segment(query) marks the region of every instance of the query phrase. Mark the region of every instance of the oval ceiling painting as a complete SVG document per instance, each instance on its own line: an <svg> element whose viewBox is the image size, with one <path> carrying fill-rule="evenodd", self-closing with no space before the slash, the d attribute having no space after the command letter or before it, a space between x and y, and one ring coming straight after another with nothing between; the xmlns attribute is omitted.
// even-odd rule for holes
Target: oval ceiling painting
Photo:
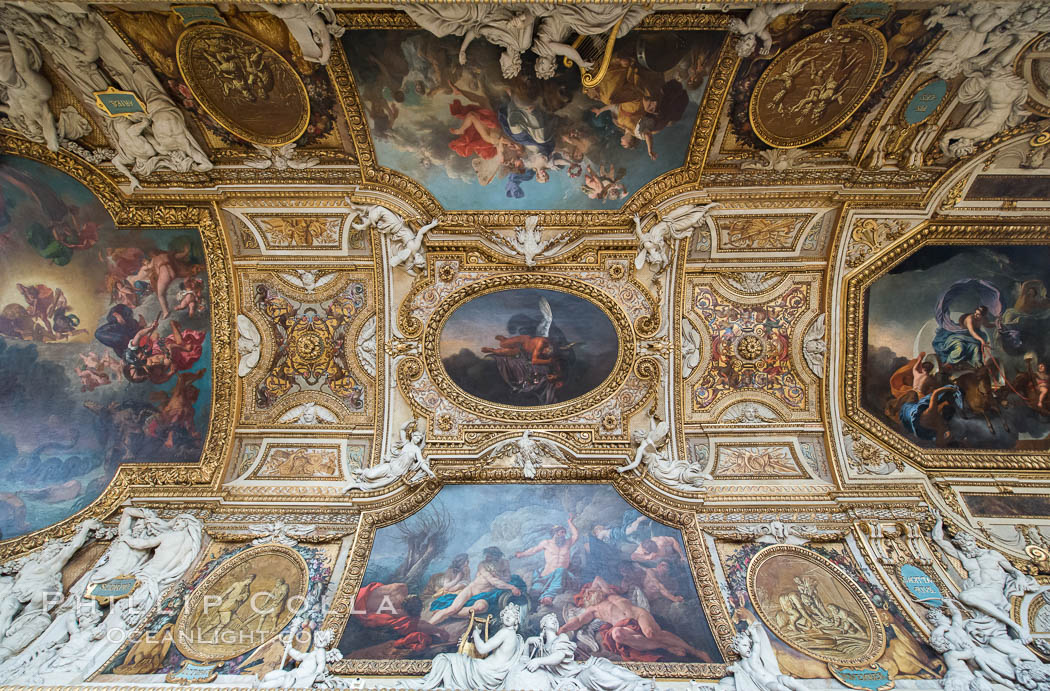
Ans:
<svg viewBox="0 0 1050 691"><path fill-rule="evenodd" d="M557 404L586 395L604 382L614 370L618 359L619 341L616 329L607 313L586 298L564 292L534 288L518 288L487 293L471 299L454 310L443 326L440 339L440 354L445 371L455 384L469 394L494 404L531 407Z"/></svg>
<svg viewBox="0 0 1050 691"><path fill-rule="evenodd" d="M17 157L0 157L0 436L0 463L6 483L0 496L0 533L7 539L59 522L97 498L124 462L196 462L200 457L211 411L211 347L208 279L200 234L195 230L117 229L101 204L86 187L59 171Z"/></svg>

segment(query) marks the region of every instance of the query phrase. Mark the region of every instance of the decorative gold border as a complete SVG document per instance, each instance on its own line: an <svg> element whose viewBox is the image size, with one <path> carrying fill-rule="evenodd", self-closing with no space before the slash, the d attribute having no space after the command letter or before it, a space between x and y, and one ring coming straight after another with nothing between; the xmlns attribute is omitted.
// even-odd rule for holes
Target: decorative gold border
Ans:
<svg viewBox="0 0 1050 691"><path fill-rule="evenodd" d="M626 227L633 213L670 198L699 179L720 112L740 60L727 36L711 71L697 115L683 166L662 173L629 196L619 211L549 209L532 212L467 210L446 211L433 194L417 181L398 171L380 166L354 78L341 43L332 53L328 66L329 74L345 116L362 178L365 184L379 186L402 199L410 200L430 217L443 217L474 230L477 226L496 227L508 224L520 224L525 215L538 212L543 228L570 227L593 227L600 224ZM712 14L689 12L662 12L649 15L636 30L726 31L731 18L726 14ZM418 26L405 14L399 11L369 11L337 13L338 22L349 30L419 30Z"/></svg>
<svg viewBox="0 0 1050 691"><path fill-rule="evenodd" d="M174 626L174 646L186 657L198 662L215 662L228 660L263 646L268 642L276 638L287 624L275 630L270 638L257 644L253 640L248 647L236 653L209 651L195 647L197 643L186 631L192 616L203 598L209 594L208 590L219 580L230 572L255 558L272 559L279 555L291 561L298 570L294 575L283 571L280 576L289 579L297 577L295 588L290 588L290 592L294 591L305 598L309 590L310 575L308 565L304 559L296 550L280 544L272 543L249 548L225 561L218 566L201 581L186 600Z"/></svg>
<svg viewBox="0 0 1050 691"><path fill-rule="evenodd" d="M826 663L844 666L861 666L876 660L884 653L886 644L885 631L874 605L856 583L840 568L829 560L813 551L795 545L777 544L763 548L753 556L748 565L746 578L748 595L757 613L762 619L767 628L785 643L797 651ZM792 555L825 570L854 596L864 610L872 637L864 654L858 657L842 659L836 659L818 652L801 647L791 639L781 634L780 627L763 612L761 605L755 594L757 586L756 581L758 571L766 561L782 555Z"/></svg>
<svg viewBox="0 0 1050 691"><path fill-rule="evenodd" d="M867 293L873 284L895 266L923 248L932 245L976 246L985 245L1050 245L1050 226L1038 222L1004 225L991 220L977 220L956 223L934 222L923 225L848 277L842 301L845 311L843 383L840 395L844 421L851 422L887 447L923 470L1050 470L1050 453L972 449L939 449L920 447L866 409L861 401L862 369L866 345Z"/></svg>
<svg viewBox="0 0 1050 691"><path fill-rule="evenodd" d="M0 135L0 154L22 157L50 166L70 176L88 188L107 211L118 228L199 229L206 258L211 301L212 377L212 400L210 425L199 463L123 463L104 491L86 507L58 523L31 533L0 542L0 561L39 547L48 540L70 536L80 522L90 518L103 519L114 511L130 496L189 496L212 493L221 483L221 472L233 435L233 412L236 400L234 348L231 335L235 333L231 308L233 286L230 253L214 204L192 205L182 200L182 195L173 192L169 203L159 203L155 200L127 200L107 175L82 159L66 151L51 152L44 146L3 131Z"/></svg>
<svg viewBox="0 0 1050 691"><path fill-rule="evenodd" d="M523 482L517 469L499 469L485 474L484 479L475 474L462 473L445 484L608 484L631 506L646 516L681 531L693 575L694 583L714 640L724 661L733 657L729 646L734 630L713 570L714 566L694 516L697 504L662 496L658 499L638 483L626 479L610 468L597 473L578 470L570 473L560 473L558 469L540 468L537 479L531 483ZM322 627L339 632L337 641L348 622L356 595L361 586L377 530L407 519L431 501L443 487L439 483L427 482L387 500L362 514L358 530L349 552L345 569ZM726 663L623 662L618 664L646 677L718 679L729 673ZM420 676L429 670L430 660L359 660L345 658L328 666L334 674Z"/></svg>
<svg viewBox="0 0 1050 691"><path fill-rule="evenodd" d="M310 102L306 88L298 72L277 51L247 34L227 26L211 23L199 23L186 28L179 36L176 45L176 53L178 68L184 82L193 94L204 111L221 126L240 138L252 143L273 147L282 146L298 139L306 130L310 117ZM282 135L262 136L241 126L222 113L212 99L211 94L193 89L195 79L186 69L190 55L190 38L207 31L230 34L251 45L260 46L281 64L296 85L303 107L295 127Z"/></svg>
<svg viewBox="0 0 1050 691"><path fill-rule="evenodd" d="M442 302L429 317L422 338L425 368L438 389L444 392L448 400L458 406L486 418L511 422L532 421L553 421L594 407L610 397L626 379L634 364L636 347L633 329L629 320L612 297L584 282L562 276L523 274L496 275L475 282L451 295ZM492 403L462 391L445 371L440 354L440 338L445 323L458 308L475 298L502 291L526 288L551 290L568 294L585 300L599 309L608 317L619 337L617 360L611 372L600 385L582 396L560 403L532 407L514 406Z"/></svg>
<svg viewBox="0 0 1050 691"><path fill-rule="evenodd" d="M779 54L764 70L753 91L748 110L749 120L756 135L765 143L775 148L796 148L818 141L841 127L867 99L879 81L886 60L887 46L885 39L880 32L863 23L855 22L823 30L811 35L792 45L790 49ZM758 104L763 88L776 67L788 57L790 51L824 40L834 33L857 32L874 46L874 56L868 67L870 71L867 84L862 95L857 98L853 104L828 123L804 136L793 138L781 137L769 131L758 116Z"/></svg>

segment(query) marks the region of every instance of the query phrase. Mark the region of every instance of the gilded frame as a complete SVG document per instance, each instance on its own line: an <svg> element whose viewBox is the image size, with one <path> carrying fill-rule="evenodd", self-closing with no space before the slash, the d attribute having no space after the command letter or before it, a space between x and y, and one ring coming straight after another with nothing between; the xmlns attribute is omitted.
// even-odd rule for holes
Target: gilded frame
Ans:
<svg viewBox="0 0 1050 691"><path fill-rule="evenodd" d="M261 557L273 559L276 554L293 564L297 570L292 574L297 579L290 591L304 602L309 589L310 577L309 567L304 559L296 550L281 544L270 543L248 548L223 562L201 580L186 599L182 609L175 621L173 638L175 647L188 659L200 662L216 662L228 660L261 647L271 640L278 637L287 624L276 627L269 638L259 643L252 642L251 647L234 654L218 651L209 652L195 647L195 642L185 632L185 628L189 626L191 617L199 607L202 600L210 595L208 589L226 575L245 563ZM299 613L297 609L288 620L291 621Z"/></svg>
<svg viewBox="0 0 1050 691"><path fill-rule="evenodd" d="M545 210L533 212L513 212L462 210L447 211L425 187L406 175L379 164L354 77L341 43L333 48L328 70L347 123L362 182L381 187L403 199L410 200L425 213L433 217L442 216L448 225L466 227L472 234L479 226L500 227L518 225L527 214L538 213L542 228L582 227L585 231L602 227L627 227L632 215L672 197L686 186L696 184L700 178L721 110L740 61L727 31L731 20L728 14L718 14L668 11L650 14L635 30L723 31L727 33L713 67L697 114L684 164L659 175L627 198L619 210ZM406 13L390 10L337 11L337 22L348 31L365 30L420 30L418 26Z"/></svg>
<svg viewBox="0 0 1050 691"><path fill-rule="evenodd" d="M155 199L127 199L107 175L93 165L66 151L52 152L42 145L4 131L0 135L0 154L26 158L60 170L88 188L111 216L116 227L195 228L199 230L206 257L211 303L212 375L212 403L210 423L200 461L196 463L123 463L100 495L86 507L61 521L36 531L0 542L0 559L7 559L34 549L53 539L65 538L73 533L79 523L90 518L102 520L111 514L132 495L147 497L193 496L210 494L220 485L222 469L233 438L233 412L236 404L234 346L230 335L234 333L232 308L233 270L227 240L219 222L217 209L214 204L191 202L192 197L173 192L170 203L157 204Z"/></svg>
<svg viewBox="0 0 1050 691"><path fill-rule="evenodd" d="M494 276L476 282L455 292L445 299L430 316L422 336L422 347L425 367L439 389L446 392L446 396L452 403L484 417L508 422L556 420L594 407L611 396L624 382L634 364L636 353L634 333L628 318L609 295L581 281L563 276L536 274L511 274ZM492 293L523 288L545 289L565 293L585 300L597 307L609 318L619 337L617 357L613 370L598 387L576 399L544 406L527 407L493 404L463 391L451 379L442 365L439 349L441 334L446 322L458 308L475 298Z"/></svg>
<svg viewBox="0 0 1050 691"><path fill-rule="evenodd" d="M1050 470L1050 455L1036 452L1010 452L976 449L932 449L918 446L866 409L861 401L862 368L864 356L867 311L866 298L868 289L892 268L927 245L945 244L978 246L992 243L1002 245L1050 245L1050 226L1038 222L1001 225L990 219L951 223L940 221L926 223L845 279L844 350L842 400L844 407L844 421L852 423L893 451L925 471L940 470L974 471L1003 470Z"/></svg>
<svg viewBox="0 0 1050 691"><path fill-rule="evenodd" d="M543 484L608 484L631 506L644 515L679 530L688 556L695 586L713 637L725 663L623 662L617 664L644 676L680 679L716 679L728 675L728 661L734 657L729 644L735 631L714 576L714 565L692 512L696 510L696 505L664 496L656 498L651 490L618 474L611 468L596 472L562 469L539 468L535 482ZM497 469L485 473L469 472L443 476L444 483L427 482L395 497L385 499L364 509L347 558L347 563L322 626L337 632L337 641L349 620L356 595L361 586L377 530L405 520L425 507L444 486L455 484L521 484L520 472L510 469ZM345 658L328 666L331 672L342 675L422 676L430 669L430 660L354 660Z"/></svg>
<svg viewBox="0 0 1050 691"><path fill-rule="evenodd" d="M883 656L886 645L886 637L884 627L874 606L870 599L851 578L838 566L826 558L808 549L794 545L782 544L774 544L762 549L752 557L748 565L746 577L748 596L757 613L769 630L790 647L804 654L826 663L844 666L863 666ZM804 648L797 644L789 637L781 635L780 627L763 613L760 601L756 596L758 570L768 561L782 555L792 555L819 568L832 577L854 597L864 610L865 618L872 635L864 654L850 659L836 659L813 650Z"/></svg>

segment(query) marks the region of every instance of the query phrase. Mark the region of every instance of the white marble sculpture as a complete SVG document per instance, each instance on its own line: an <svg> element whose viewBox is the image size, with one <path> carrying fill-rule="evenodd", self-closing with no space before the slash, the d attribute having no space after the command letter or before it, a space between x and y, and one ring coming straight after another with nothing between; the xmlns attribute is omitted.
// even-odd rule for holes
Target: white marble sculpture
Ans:
<svg viewBox="0 0 1050 691"><path fill-rule="evenodd" d="M71 614L60 619L61 626L51 631L45 646L41 647L17 672L19 683L39 685L62 685L84 664L83 656L89 652L96 642L102 639L106 633L106 628L102 621L105 613L92 601L83 601Z"/></svg>
<svg viewBox="0 0 1050 691"><path fill-rule="evenodd" d="M919 66L919 71L929 72L947 80L968 72L985 70L990 67L1011 64L1018 53L1030 39L1050 29L1050 7L1038 2L996 3L972 1L964 4L939 6L933 9L925 22L928 28L941 28L947 32Z"/></svg>
<svg viewBox="0 0 1050 691"><path fill-rule="evenodd" d="M316 270L294 269L294 274L290 273L281 273L281 277L288 281L292 284L308 292L314 292L333 280L339 276L333 272L322 274Z"/></svg>
<svg viewBox="0 0 1050 691"><path fill-rule="evenodd" d="M20 652L51 624L50 611L63 599L62 570L78 550L85 544L92 533L103 526L97 520L89 519L82 524L73 538L67 542L52 539L39 551L31 555L21 563L0 603L0 659L5 659Z"/></svg>
<svg viewBox="0 0 1050 691"><path fill-rule="evenodd" d="M518 629L520 622L520 612L517 605L509 604L500 611L501 628L485 640L476 626L472 631L472 642L479 657L474 657L460 653L442 653L435 656L429 673L420 680L409 684L404 688L421 689L459 689L475 691L493 691L501 688L514 666L522 661L525 645Z"/></svg>
<svg viewBox="0 0 1050 691"><path fill-rule="evenodd" d="M964 157L974 153L976 145L991 138L1005 129L1019 125L1031 114L1025 107L1028 92L1025 80L1013 74L1012 66L1001 66L984 71L970 71L957 92L956 99L962 104L975 104L967 114L960 126L945 133L940 140L940 146L943 153L952 158Z"/></svg>
<svg viewBox="0 0 1050 691"><path fill-rule="evenodd" d="M803 356L807 365L813 374L819 378L824 377L824 372L827 344L825 339L826 331L826 314L820 314L807 330L804 336L803 345Z"/></svg>
<svg viewBox="0 0 1050 691"><path fill-rule="evenodd" d="M537 258L562 245L569 234L565 233L558 236L543 240L541 231L538 226L539 216L531 215L525 218L524 226L516 227L510 237L497 236L501 245L514 255L521 256L524 260L525 265L531 267L537 264Z"/></svg>
<svg viewBox="0 0 1050 691"><path fill-rule="evenodd" d="M49 53L69 85L85 104L95 109L94 92L114 88L134 92L145 105L145 112L123 117L103 118L102 125L117 152L110 162L127 178L132 189L140 187L139 178L163 169L184 173L210 171L212 164L203 150L189 133L183 114L166 93L152 70L136 57L111 26L93 10L70 3L4 5L0 21L33 39Z"/></svg>
<svg viewBox="0 0 1050 691"><path fill-rule="evenodd" d="M653 682L615 664L603 657L591 656L581 662L576 659L577 645L568 635L559 632L559 620L557 614L549 613L540 620L540 635L528 638L525 642L528 659L525 663L525 675L519 675L513 669L505 681L504 687L510 689L526 688L543 690L568 689L583 691L651 691L655 688Z"/></svg>
<svg viewBox="0 0 1050 691"><path fill-rule="evenodd" d="M1033 578L1020 572L998 551L981 547L973 536L964 532L959 532L949 541L944 537L942 517L938 511L932 510L936 520L931 533L932 540L948 555L960 561L967 577L958 596L960 602L976 612L988 616L1009 628L1018 639L1025 643L1031 642L1031 635L1010 617L1010 597L1036 591L1039 586Z"/></svg>
<svg viewBox="0 0 1050 691"><path fill-rule="evenodd" d="M440 219L432 219L429 223L420 226L418 230L413 230L409 222L388 208L379 205L363 206L351 203L351 207L355 216L350 225L356 230L365 231L373 228L388 238L392 246L388 262L391 267L401 266L409 275L414 276L426 267L425 253L423 242L425 234L440 223Z"/></svg>
<svg viewBox="0 0 1050 691"><path fill-rule="evenodd" d="M706 205L684 205L663 214L657 214L657 220L646 232L642 230L643 223L639 215L634 215L635 233L639 242L639 250L635 260L635 268L641 270L647 263L654 274L661 274L672 260L672 251L671 241L678 241L691 237L695 230L705 223L708 213L719 203L710 203Z"/></svg>
<svg viewBox="0 0 1050 691"><path fill-rule="evenodd" d="M950 599L946 604L951 615L949 619L941 609L931 609L926 615L931 628L930 639L930 646L941 654L947 669L942 682L943 691L991 691L991 687L985 679L977 676L971 668L977 652L976 646L971 636L965 630L961 613Z"/></svg>
<svg viewBox="0 0 1050 691"><path fill-rule="evenodd" d="M42 675L34 684L76 684L82 682L112 655L158 600L163 592L178 580L197 557L201 542L201 524L197 518L181 513L170 521L159 518L153 511L135 507L124 508L117 537L91 571L77 582L66 601L57 609L55 618L23 651L0 665L0 683L23 682L41 656L55 655L61 662L61 671L42 666L36 674ZM106 636L96 637L89 627L82 630L78 620L91 605L83 596L89 585L107 580L117 571L122 576L135 578L139 583L130 596L110 603L99 626L104 628ZM56 568L50 578L61 578L61 571Z"/></svg>
<svg viewBox="0 0 1050 691"><path fill-rule="evenodd" d="M802 683L781 672L776 656L764 627L759 622L752 622L745 631L737 633L731 641L731 648L740 656L740 660L731 663L727 668L733 675L719 680L716 689L727 691L809 691Z"/></svg>
<svg viewBox="0 0 1050 691"><path fill-rule="evenodd" d="M122 514L115 535L108 548L88 573L83 581L83 588L77 590L77 594L81 595L97 583L102 583L114 578L130 574L148 558L150 553L149 549L133 546L132 543L153 534L148 521L134 516L126 510Z"/></svg>
<svg viewBox="0 0 1050 691"><path fill-rule="evenodd" d="M52 151L59 150L59 140L57 126L49 107L49 101L53 93L51 82L41 73L43 62L41 51L33 39L15 32L11 26L5 26L3 30L7 41L0 45L0 112L8 117L14 129L30 140L44 143ZM0 14L0 23L6 19Z"/></svg>
<svg viewBox="0 0 1050 691"><path fill-rule="evenodd" d="M940 150L951 159L972 154L976 144L987 140L1006 129L1020 124L1030 114L1023 107L1027 97L1027 86L1024 80L1013 73L1013 64L1021 49L1039 34L1050 30L1050 6L1040 2L1027 1L1019 4L977 2L933 8L925 23L930 28L941 27L946 33L919 66L917 71L930 73L949 81L961 74L966 76L955 97L962 104L974 104L959 127L946 132L940 139Z"/></svg>
<svg viewBox="0 0 1050 691"><path fill-rule="evenodd" d="M699 364L702 346L700 334L688 319L683 318L681 322L682 328L682 374L683 378L688 378Z"/></svg>
<svg viewBox="0 0 1050 691"><path fill-rule="evenodd" d="M621 475L643 466L642 475L648 472L659 482L668 486L688 491L695 491L703 489L704 482L711 479L700 464L683 460L674 460L669 457L665 449L670 425L665 421L658 422L651 416L648 430L638 428L632 432L631 438L636 446L634 459L626 465L616 469Z"/></svg>
<svg viewBox="0 0 1050 691"><path fill-rule="evenodd" d="M331 411L325 407L315 402L306 402L290 409L280 416L278 421L284 423L291 423L308 425L335 424L339 418Z"/></svg>
<svg viewBox="0 0 1050 691"><path fill-rule="evenodd" d="M735 47L738 55L743 58L751 57L760 46L759 54L765 56L771 52L772 44L772 38L768 29L773 20L780 16L801 11L805 5L801 3L759 5L750 11L746 19L731 18L729 25L730 31L741 36Z"/></svg>
<svg viewBox="0 0 1050 691"><path fill-rule="evenodd" d="M251 319L242 314L237 314L236 321L238 337L237 342L237 350L239 355L238 368L238 375L245 378L258 364L260 358L262 341L261 336Z"/></svg>
<svg viewBox="0 0 1050 691"><path fill-rule="evenodd" d="M641 22L653 10L641 5L587 4L560 4L550 3L530 6L528 10L541 18L532 40L531 49L537 56L535 67L536 76L541 79L550 79L556 74L558 59L564 57L585 68L592 67L570 44L569 38L574 35L596 36L606 34L617 28L616 38L622 37Z"/></svg>
<svg viewBox="0 0 1050 691"><path fill-rule="evenodd" d="M387 454L382 462L372 467L363 469L343 487L345 492L357 489L367 491L387 486L402 478L411 483L421 475L436 478L429 465L428 459L421 453L426 441L425 421L410 420L401 426L399 433L399 441L395 443L392 450Z"/></svg>
<svg viewBox="0 0 1050 691"><path fill-rule="evenodd" d="M507 79L515 78L521 71L522 55L532 45L535 17L529 10L496 4L443 4L421 3L405 5L403 9L412 19L426 30L439 37L454 35L463 37L459 53L459 64L467 65L467 49L474 39L482 38L503 49L499 60L503 76Z"/></svg>
<svg viewBox="0 0 1050 691"><path fill-rule="evenodd" d="M264 158L246 160L245 165L257 169L290 170L302 170L317 166L320 162L319 158L307 156L301 156L296 153L296 142L291 142L279 147L271 147L254 144L255 149L264 154Z"/></svg>
<svg viewBox="0 0 1050 691"><path fill-rule="evenodd" d="M543 465L544 461L566 461L564 454L556 445L544 439L532 438L532 430L525 430L520 437L504 441L496 446L486 454L485 458L490 460L510 455L513 459L516 466L522 469L525 477L533 480L536 476L536 469Z"/></svg>
<svg viewBox="0 0 1050 691"><path fill-rule="evenodd" d="M268 673L253 686L259 688L294 688L303 689L315 686L326 686L325 682L329 675L326 664L342 659L342 655L338 649L330 649L334 638L333 631L325 629L314 634L311 649L306 652L301 652L292 646L293 637L289 635L285 643L284 656L299 663L293 670L276 669Z"/></svg>
<svg viewBox="0 0 1050 691"><path fill-rule="evenodd" d="M305 60L327 66L331 54L332 38L337 38L343 35L345 29L338 24L334 11L318 2L307 2L303 3L269 4L261 4L265 10L282 20L291 35L296 41Z"/></svg>
<svg viewBox="0 0 1050 691"><path fill-rule="evenodd" d="M249 533L260 536L252 540L252 545L260 545L273 542L290 547L296 546L300 539L308 536L316 532L316 524L296 524L288 523L281 518L265 523L260 523L249 526Z"/></svg>
<svg viewBox="0 0 1050 691"><path fill-rule="evenodd" d="M378 343L377 342L377 319L374 314L365 323L358 334L356 345L356 352L359 362L364 370L371 376L375 376L376 370L376 363Z"/></svg>

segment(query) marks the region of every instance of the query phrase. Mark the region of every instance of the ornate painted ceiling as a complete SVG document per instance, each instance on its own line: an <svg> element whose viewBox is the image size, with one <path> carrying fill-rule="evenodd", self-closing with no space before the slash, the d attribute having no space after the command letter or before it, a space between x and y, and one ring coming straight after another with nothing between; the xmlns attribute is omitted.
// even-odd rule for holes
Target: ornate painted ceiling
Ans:
<svg viewBox="0 0 1050 691"><path fill-rule="evenodd" d="M1046 689L1050 683L1050 296L1050 4L1024 3L550 4L0 3L0 457L7 481L0 498L0 684L182 684L500 689L948 689Z"/></svg>

